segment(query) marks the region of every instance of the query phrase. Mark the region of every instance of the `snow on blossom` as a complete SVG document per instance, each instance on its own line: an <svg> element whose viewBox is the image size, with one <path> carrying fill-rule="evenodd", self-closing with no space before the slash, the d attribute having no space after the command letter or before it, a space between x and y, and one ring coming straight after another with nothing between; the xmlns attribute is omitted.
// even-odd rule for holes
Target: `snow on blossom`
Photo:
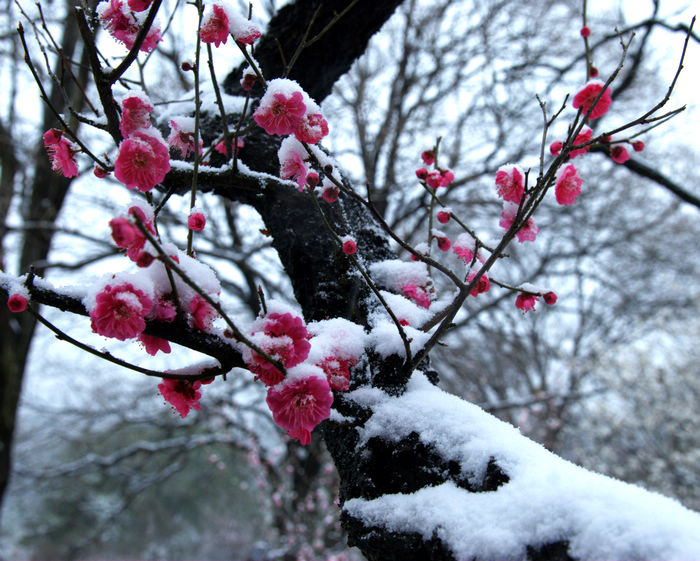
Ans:
<svg viewBox="0 0 700 561"><path fill-rule="evenodd" d="M204 18L200 30L200 38L205 43L213 43L215 47L219 47L221 43L226 44L229 34L229 19L226 11L220 3L214 3Z"/></svg>
<svg viewBox="0 0 700 561"><path fill-rule="evenodd" d="M357 245L354 239L351 236L347 235L341 238L342 247L342 251L347 255L352 255L356 253L357 249Z"/></svg>
<svg viewBox="0 0 700 561"><path fill-rule="evenodd" d="M201 410L200 402L202 381L198 380L193 381L185 379L179 379L163 378L161 383L158 386L158 390L166 401L169 402L182 418L185 418L191 409Z"/></svg>
<svg viewBox="0 0 700 561"><path fill-rule="evenodd" d="M579 176L576 168L573 164L569 164L560 168L557 172L556 176L555 195L557 202L561 205L566 205L573 204L581 191L581 186L583 182Z"/></svg>
<svg viewBox="0 0 700 561"><path fill-rule="evenodd" d="M159 350L167 354L171 352L169 341L155 336L148 335L144 333L138 334L138 340L143 346L146 351L150 356L155 356Z"/></svg>
<svg viewBox="0 0 700 561"><path fill-rule="evenodd" d="M414 284L406 284L401 287L401 293L407 298L411 300L421 307L428 309L430 306L431 301L429 291L423 286L418 286Z"/></svg>
<svg viewBox="0 0 700 561"><path fill-rule="evenodd" d="M151 128L150 116L154 109L153 105L148 96L142 92L130 92L121 101L122 114L120 121L120 131L125 138L129 136L138 130L142 129Z"/></svg>
<svg viewBox="0 0 700 561"><path fill-rule="evenodd" d="M49 129L43 136L44 145L47 151L53 170L61 174L67 178L76 177L78 174L78 168L75 159L75 155L79 150L78 146L67 139L59 129Z"/></svg>
<svg viewBox="0 0 700 561"><path fill-rule="evenodd" d="M257 75L250 65L243 70L242 77L240 81L241 88L245 91L251 91L257 79Z"/></svg>
<svg viewBox="0 0 700 561"><path fill-rule="evenodd" d="M333 398L330 387L325 375L321 369L312 365L304 364L289 370L287 378L281 383L269 388L266 401L272 413L276 424L287 431L290 437L297 439L305 446L311 442L311 431L322 421L330 417L330 408L333 402Z"/></svg>
<svg viewBox="0 0 700 561"><path fill-rule="evenodd" d="M350 369L357 363L364 352L366 337L363 327L342 318L336 318L311 323L307 326L310 337L311 348L306 362L317 365L323 370L332 389L339 391L344 391L348 389L350 380Z"/></svg>
<svg viewBox="0 0 700 561"><path fill-rule="evenodd" d="M247 44L251 44L261 36L261 32L256 25L245 17L237 10L233 8L227 3L223 4L227 9L227 13L229 20L229 30L234 39L240 43Z"/></svg>
<svg viewBox="0 0 700 561"><path fill-rule="evenodd" d="M454 179L454 175L453 172L447 169L441 169L428 172L425 178L426 183L431 187L435 189L442 187L446 187L450 185ZM419 169L416 173L418 174Z"/></svg>
<svg viewBox="0 0 700 561"><path fill-rule="evenodd" d="M115 162L115 177L129 189L137 189L144 192L149 191L156 185L162 181L170 169L169 153L168 148L156 128L138 130L131 136L120 143L118 156Z"/></svg>
<svg viewBox="0 0 700 561"><path fill-rule="evenodd" d="M432 315L428 308L421 306L411 299L405 296L392 293L387 291L381 290L380 292L385 301L396 317L402 325L409 325L418 328L430 319Z"/></svg>
<svg viewBox="0 0 700 561"><path fill-rule="evenodd" d="M309 112L307 107L307 112L301 120L294 132L297 139L310 144L316 144L329 133L329 129L328 124L322 114Z"/></svg>
<svg viewBox="0 0 700 561"><path fill-rule="evenodd" d="M112 337L123 341L138 336L146 327L145 319L151 311L153 306L153 294L152 287L146 285L141 277L134 275L128 278L133 282L126 282L126 275L117 275L107 284L98 284L98 291L86 298L86 307L89 311L92 331L106 337Z"/></svg>
<svg viewBox="0 0 700 561"><path fill-rule="evenodd" d="M517 166L508 165L502 167L497 171L495 179L498 195L506 201L515 203L519 203L523 196L524 190L524 180L522 170Z"/></svg>
<svg viewBox="0 0 700 561"><path fill-rule="evenodd" d="M170 121L171 132L166 141L170 147L180 151L181 155L184 159L188 158L190 153L195 153L195 121L194 117L177 116L172 118ZM200 156L203 150L203 143L200 135L197 144Z"/></svg>
<svg viewBox="0 0 700 561"><path fill-rule="evenodd" d="M18 293L14 293L9 296L7 303L9 310L13 313L20 313L26 310L28 303L28 301L26 297Z"/></svg>
<svg viewBox="0 0 700 561"><path fill-rule="evenodd" d="M461 233L455 240L452 246L452 251L469 266L474 258L474 254L476 247L475 239L469 233ZM480 249L477 254L477 259L483 263L486 259L482 251Z"/></svg>
<svg viewBox="0 0 700 561"><path fill-rule="evenodd" d="M395 292L400 293L403 286L410 284L421 286L430 286L432 283L425 263L416 261L404 261L396 259L397 260L387 260L374 263L370 266L370 270L372 277L377 284Z"/></svg>
<svg viewBox="0 0 700 561"><path fill-rule="evenodd" d="M96 12L103 25L114 38L125 45L128 49L132 48L139 32L147 17L146 13L132 11L129 5L122 0L104 0L97 5ZM141 52L149 52L155 48L158 42L162 40L159 27L151 26L140 48Z"/></svg>
<svg viewBox="0 0 700 561"><path fill-rule="evenodd" d="M310 351L309 335L302 317L289 307L277 301L271 301L268 305L268 314L257 319L248 329L250 340L273 359L282 363L285 368L291 368L305 361ZM267 386L272 386L279 383L284 379L284 375L275 366L262 356L244 345L240 345L244 361L252 373Z"/></svg>
<svg viewBox="0 0 700 561"><path fill-rule="evenodd" d="M592 140L593 136L593 131L588 125L584 125L579 133L574 140L572 146L584 144ZM572 150L568 153L569 157L573 159L586 153L590 150L590 144L581 148L576 149Z"/></svg>
<svg viewBox="0 0 700 561"><path fill-rule="evenodd" d="M629 154L624 146L616 145L611 148L610 153L611 159L617 163L622 164L628 161L630 158Z"/></svg>
<svg viewBox="0 0 700 561"><path fill-rule="evenodd" d="M516 217L519 205L515 203L506 201L504 204L504 208L498 225L507 231L511 228ZM537 235L540 231L532 217L530 217L524 225L520 228L516 234L516 236L519 242L531 241L535 241Z"/></svg>
<svg viewBox="0 0 700 561"><path fill-rule="evenodd" d="M283 179L292 179L296 181L298 186L299 192L303 190L306 184L306 180L309 169L305 160L308 156L307 152L299 140L292 136L288 136L282 142L278 151L278 157L281 165L280 176Z"/></svg>
<svg viewBox="0 0 700 561"><path fill-rule="evenodd" d="M436 240L438 247L441 251L448 251L451 246L451 242L445 233L437 229L432 229L431 233L432 237Z"/></svg>
<svg viewBox="0 0 700 561"><path fill-rule="evenodd" d="M204 214L200 210L193 208L190 213L188 217L187 224L189 229L195 231L202 231L206 224L206 219Z"/></svg>
<svg viewBox="0 0 700 561"><path fill-rule="evenodd" d="M610 108L612 101L611 92L601 80L595 79L589 81L582 89L578 91L574 97L572 105L576 109L580 109L585 114L593 107L589 117L591 119L596 119L602 117ZM594 101L603 92L600 98L594 106Z"/></svg>
<svg viewBox="0 0 700 561"><path fill-rule="evenodd" d="M264 129L267 134L282 136L292 134L300 124L306 113L306 107L301 87L294 81L286 79L276 79L268 82L268 88L260 101L260 105L253 114L255 122Z"/></svg>
<svg viewBox="0 0 700 561"><path fill-rule="evenodd" d="M521 292L516 296L515 306L519 309L524 313L534 309L536 303L540 299L535 295Z"/></svg>

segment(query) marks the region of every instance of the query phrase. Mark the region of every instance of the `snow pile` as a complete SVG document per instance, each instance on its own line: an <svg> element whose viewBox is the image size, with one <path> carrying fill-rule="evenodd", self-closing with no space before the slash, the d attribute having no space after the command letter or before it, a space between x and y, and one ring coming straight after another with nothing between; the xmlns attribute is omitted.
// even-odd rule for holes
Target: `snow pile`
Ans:
<svg viewBox="0 0 700 561"><path fill-rule="evenodd" d="M361 431L361 445L375 435L395 442L415 432L447 460L456 460L476 484L481 481L491 456L511 479L495 491L476 493L469 492L449 482L408 494L385 495L374 500L352 499L345 502L344 511L371 526L382 526L394 531L417 532L429 540L434 532L451 550L457 559L527 559L527 547L568 540L570 556L579 559L653 560L700 559L700 515L663 496L585 470L557 457L523 436L511 426L494 418L476 407L431 385L421 373L412 376L405 395L394 397L358 390L347 395L362 404L373 408L374 414Z"/></svg>

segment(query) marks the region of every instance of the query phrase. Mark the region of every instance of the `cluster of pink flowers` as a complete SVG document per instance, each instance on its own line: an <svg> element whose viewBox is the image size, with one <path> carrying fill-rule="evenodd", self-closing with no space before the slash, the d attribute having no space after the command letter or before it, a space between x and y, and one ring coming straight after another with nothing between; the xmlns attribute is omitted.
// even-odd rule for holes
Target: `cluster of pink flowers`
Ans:
<svg viewBox="0 0 700 561"><path fill-rule="evenodd" d="M150 265L153 260L153 256L150 252L145 251L146 237L138 227L136 222L137 218L145 227L150 233L155 235L152 212L150 208L145 205L135 205L131 207L126 215L119 216L111 220L109 224L111 229L113 241L118 248L126 250L127 257L142 267Z"/></svg>
<svg viewBox="0 0 700 561"><path fill-rule="evenodd" d="M49 129L43 136L44 145L48 153L53 170L68 178L75 177L78 175L78 168L75 158L75 154L80 150L77 146L66 138L60 130L56 129Z"/></svg>
<svg viewBox="0 0 700 561"><path fill-rule="evenodd" d="M251 332L251 340L273 359L279 361L287 369L302 363L307 357L310 349L309 335L302 318L288 313L273 312L255 322ZM244 351L244 359L250 371L254 373L258 379L268 386L273 386L281 382L284 378L284 374L275 366L262 356L246 347Z"/></svg>
<svg viewBox="0 0 700 561"><path fill-rule="evenodd" d="M212 6L203 20L200 32L200 37L203 42L208 43L213 43L216 48L226 43L229 35L233 36L234 40L243 44L251 44L261 36L261 33L257 26L243 16L228 2L224 0L217 0Z"/></svg>
<svg viewBox="0 0 700 561"><path fill-rule="evenodd" d="M137 189L144 192L149 191L164 179L170 168L170 162L168 146L157 129L151 126L150 116L153 106L144 93L134 93L126 97L122 102L122 117L120 123L120 129L126 138L120 143L114 171L116 178L130 189Z"/></svg>
<svg viewBox="0 0 700 561"><path fill-rule="evenodd" d="M191 409L201 410L200 400L201 398L201 386L212 382L213 378L202 380L194 380L182 379L164 378L158 386L158 390L166 401L169 402L182 418L185 418Z"/></svg>
<svg viewBox="0 0 700 561"><path fill-rule="evenodd" d="M404 296L409 299L422 308L428 309L431 303L429 290L424 286L408 283L401 286L401 291Z"/></svg>
<svg viewBox="0 0 700 561"><path fill-rule="evenodd" d="M506 231L510 229L515 221L523 198L527 199L525 192L524 175L519 166L508 165L500 168L497 172L495 178L495 182L498 196L502 198L504 202L504 206L499 224ZM540 230L535 223L531 216L519 229L515 234L519 242L534 241Z"/></svg>
<svg viewBox="0 0 700 561"><path fill-rule="evenodd" d="M538 294L530 292L519 292L516 298L515 304L516 308L521 310L524 314L534 309L535 305L539 300ZM538 293L548 305L554 305L557 300L557 294L551 291Z"/></svg>
<svg viewBox="0 0 700 561"><path fill-rule="evenodd" d="M434 189L449 186L454 180L454 175L452 171L446 168L441 168L437 167L433 170L429 170L425 167L421 167L415 172L418 179ZM435 149L422 151L421 157L425 165L432 166L436 163Z"/></svg>
<svg viewBox="0 0 700 561"><path fill-rule="evenodd" d="M280 136L293 135L301 142L312 144L318 143L329 131L327 122L323 117L318 106L295 81L284 79L275 79L268 82L268 87L253 115L255 122L264 129L267 134Z"/></svg>
<svg viewBox="0 0 700 561"><path fill-rule="evenodd" d="M142 13L150 4L152 0L128 0L128 4L122 0L105 0L98 4L96 11L103 25L114 38L125 45L128 49L132 48L142 25L145 21L146 15ZM158 42L162 40L159 28L151 27L139 49L144 52L149 52L155 48Z"/></svg>

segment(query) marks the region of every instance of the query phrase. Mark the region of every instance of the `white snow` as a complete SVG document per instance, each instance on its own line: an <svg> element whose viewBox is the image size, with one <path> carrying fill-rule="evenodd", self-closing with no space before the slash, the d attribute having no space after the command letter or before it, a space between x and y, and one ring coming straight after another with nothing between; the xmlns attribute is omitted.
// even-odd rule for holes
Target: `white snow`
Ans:
<svg viewBox="0 0 700 561"><path fill-rule="evenodd" d="M361 444L375 435L394 442L414 432L446 459L457 461L475 483L480 482L491 456L511 479L495 491L475 493L462 489L450 481L409 494L385 495L374 500L352 499L344 504L345 511L371 525L383 526L395 531L417 532L429 539L435 531L458 559L526 559L526 545L536 546L563 540L570 541L569 555L579 559L653 560L700 560L700 515L686 509L675 501L628 484L590 472L555 456L511 427L470 404L431 385L421 373L415 373L405 394L399 397L381 396L376 391L358 390L346 394L360 404L372 407L374 414L361 431Z"/></svg>

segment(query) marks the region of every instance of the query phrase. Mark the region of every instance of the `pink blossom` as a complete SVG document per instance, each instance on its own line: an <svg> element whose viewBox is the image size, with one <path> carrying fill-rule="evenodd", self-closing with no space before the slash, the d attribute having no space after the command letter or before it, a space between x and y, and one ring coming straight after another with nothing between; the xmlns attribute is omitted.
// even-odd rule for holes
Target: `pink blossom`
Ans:
<svg viewBox="0 0 700 561"><path fill-rule="evenodd" d="M311 442L311 431L322 421L330 417L330 409L333 399L327 379L312 376L294 380L279 386L269 389L266 400L276 424L287 431L290 437L298 439L304 446Z"/></svg>
<svg viewBox="0 0 700 561"><path fill-rule="evenodd" d="M122 114L120 122L120 130L123 136L127 137L139 129L145 129L151 127L150 115L154 108L148 98L143 94L128 95L121 102Z"/></svg>
<svg viewBox="0 0 700 561"><path fill-rule="evenodd" d="M561 141L554 141L550 146L550 153L554 156L558 156L560 153L563 145Z"/></svg>
<svg viewBox="0 0 700 561"><path fill-rule="evenodd" d="M578 172L573 164L569 164L558 170L556 177L555 195L557 202L561 205L569 205L574 203L581 191L582 179L578 176Z"/></svg>
<svg viewBox="0 0 700 561"><path fill-rule="evenodd" d="M153 304L149 296L129 283L125 283L114 287L107 285L96 297L96 307L90 311L91 324L93 332L108 337L116 338L123 341L138 336L146 327L145 318L151 311Z"/></svg>
<svg viewBox="0 0 700 561"><path fill-rule="evenodd" d="M590 80L574 97L572 106L576 109L580 108L585 115L592 106L593 108L588 118L595 119L602 117L609 109L612 102L611 92L608 87L603 91L605 84L599 80ZM594 102L602 90L603 93L597 103L593 107Z"/></svg>
<svg viewBox="0 0 700 561"><path fill-rule="evenodd" d="M627 152L626 148L620 145L616 145L611 148L610 153L611 159L617 163L622 164L626 162L630 159L629 153Z"/></svg>
<svg viewBox="0 0 700 561"><path fill-rule="evenodd" d="M200 295L196 294L192 299L189 306L190 316L190 324L196 329L207 332L217 314L215 309Z"/></svg>
<svg viewBox="0 0 700 561"><path fill-rule="evenodd" d="M158 321L173 322L177 315L177 311L172 301L166 299L160 298L155 303L152 313L153 319Z"/></svg>
<svg viewBox="0 0 700 561"><path fill-rule="evenodd" d="M445 224L449 221L452 215L451 211L447 210L442 210L437 213L437 219L439 223Z"/></svg>
<svg viewBox="0 0 700 561"><path fill-rule="evenodd" d="M136 214L149 232L155 234L152 218L148 220L143 211L139 208L135 206L130 208L128 217L119 217L112 219L109 223L112 233L112 237L117 247L126 250L128 259L138 263L143 263L145 258L143 251L147 238L136 225L135 220L132 216L132 212Z"/></svg>
<svg viewBox="0 0 700 561"><path fill-rule="evenodd" d="M320 180L318 173L312 170L307 173L306 180L306 182L309 187L314 188L319 184Z"/></svg>
<svg viewBox="0 0 700 561"><path fill-rule="evenodd" d="M544 301L549 305L554 305L557 301L557 294L552 291L548 291L550 292L546 292L543 296Z"/></svg>
<svg viewBox="0 0 700 561"><path fill-rule="evenodd" d="M206 224L206 219L204 215L200 212L192 212L188 217L188 229L195 231L202 231Z"/></svg>
<svg viewBox="0 0 700 561"><path fill-rule="evenodd" d="M351 237L347 236L343 239L342 246L342 250L345 254L349 255L353 255L357 250L357 246L355 241Z"/></svg>
<svg viewBox="0 0 700 561"><path fill-rule="evenodd" d="M634 151L639 152L643 151L645 147L645 143L642 141L636 141L632 143L632 144Z"/></svg>
<svg viewBox="0 0 700 561"><path fill-rule="evenodd" d="M170 147L180 151L182 157L186 159L190 154L195 152L194 118L178 117L180 118L170 120L171 132L166 141ZM203 151L201 136L197 144L200 156Z"/></svg>
<svg viewBox="0 0 700 561"><path fill-rule="evenodd" d="M490 281L487 275L484 273L479 279L475 285L470 292L471 295L475 297L482 293L490 291ZM470 273L466 282L471 283L475 277L477 273Z"/></svg>
<svg viewBox="0 0 700 561"><path fill-rule="evenodd" d="M251 44L262 35L256 25L239 13L232 9L228 11L229 21L229 31L237 42L245 44Z"/></svg>
<svg viewBox="0 0 700 561"><path fill-rule="evenodd" d="M428 175L428 170L423 167L416 170L415 173L418 179L422 180L426 180Z"/></svg>
<svg viewBox="0 0 700 561"><path fill-rule="evenodd" d="M526 313L534 308L536 303L539 299L538 297L532 294L527 294L520 292L516 298L515 304L516 308L520 309L524 313Z"/></svg>
<svg viewBox="0 0 700 561"><path fill-rule="evenodd" d="M243 75L240 81L241 88L245 91L251 91L257 79L257 76L253 70L248 67L243 73Z"/></svg>
<svg viewBox="0 0 700 561"><path fill-rule="evenodd" d="M322 197L326 202L330 204L336 202L339 197L339 188L333 185L328 185L323 188Z"/></svg>
<svg viewBox="0 0 700 561"><path fill-rule="evenodd" d="M75 155L80 149L65 137L61 131L57 129L51 129L43 135L44 144L49 156L53 170L60 173L67 178L76 177L78 174L78 168L75 159Z"/></svg>
<svg viewBox="0 0 700 561"><path fill-rule="evenodd" d="M213 4L213 9L202 24L200 31L200 37L203 42L208 43L214 43L214 47L219 47L221 43L226 44L229 34L229 19L224 9L218 4Z"/></svg>
<svg viewBox="0 0 700 561"><path fill-rule="evenodd" d="M136 15L132 13L130 8L121 0L108 0L100 3L97 8L97 12L104 26L113 37L124 44L128 49L132 48L140 29L140 24L145 17L140 14ZM152 27L147 33L146 37L139 49L144 52L149 52L155 48L158 42L162 39L160 35L160 29Z"/></svg>
<svg viewBox="0 0 700 561"><path fill-rule="evenodd" d="M454 179L454 174L449 170L435 170L428 173L425 179L427 184L431 187L435 189L442 187L447 187Z"/></svg>
<svg viewBox="0 0 700 561"><path fill-rule="evenodd" d="M461 233L455 240L452 247L454 253L467 264L470 264L474 259L474 255L476 251L476 246L474 238L470 235L466 233ZM480 251L477 256L477 258L480 262L484 262L484 258Z"/></svg>
<svg viewBox="0 0 700 561"><path fill-rule="evenodd" d="M137 130L132 136L121 142L118 155L115 164L115 177L130 189L137 189L144 192L149 191L164 179L170 168L168 148L159 137Z"/></svg>
<svg viewBox="0 0 700 561"><path fill-rule="evenodd" d="M226 156L226 147L225 140L221 140L215 147L214 149L222 155ZM243 148L245 144L245 140L241 138L237 138L236 143L236 148L239 150ZM233 147L231 140L229 140L229 146ZM231 153L233 154L233 149L231 149Z"/></svg>
<svg viewBox="0 0 700 561"><path fill-rule="evenodd" d="M268 104L261 104L255 111L253 116L257 124L263 128L267 134L274 134L282 136L294 133L304 116L306 111L306 107L303 101L303 94L299 91L294 91L289 97L280 92L274 93L271 100L266 100L267 96L263 97L263 101L269 101Z"/></svg>
<svg viewBox="0 0 700 561"><path fill-rule="evenodd" d="M12 313L19 313L25 311L28 305L28 301L23 295L15 293L8 298L7 305L9 309Z"/></svg>
<svg viewBox="0 0 700 561"><path fill-rule="evenodd" d="M430 306L430 297L427 291L424 287L413 284L406 284L401 287L402 292L405 297L415 302L419 306L428 309Z"/></svg>
<svg viewBox="0 0 700 561"><path fill-rule="evenodd" d="M329 130L327 122L321 114L317 113L306 113L297 126L294 132L295 137L300 141L311 144L315 144L328 134Z"/></svg>
<svg viewBox="0 0 700 561"><path fill-rule="evenodd" d="M167 340L142 333L138 335L138 339L148 354L152 356L156 355L159 350L166 354L171 352L171 348Z"/></svg>
<svg viewBox="0 0 700 561"><path fill-rule="evenodd" d="M497 188L498 195L506 201L519 203L522 198L524 191L523 176L520 169L515 166L510 166L499 169L496 175L495 181Z"/></svg>
<svg viewBox="0 0 700 561"><path fill-rule="evenodd" d="M435 160L435 154L433 150L426 150L422 152L421 157L423 161L426 165L430 165L434 164Z"/></svg>
<svg viewBox="0 0 700 561"><path fill-rule="evenodd" d="M591 128L586 125L584 125L579 133L576 137L573 143L573 146L584 144L592 140L593 132ZM590 144L578 149L571 150L568 154L572 159L585 154L590 150Z"/></svg>
<svg viewBox="0 0 700 561"><path fill-rule="evenodd" d="M332 389L338 391L346 391L349 387L350 374L349 369L357 363L356 359L345 360L337 357L328 357L322 361L319 365L326 375L329 384Z"/></svg>
<svg viewBox="0 0 700 561"><path fill-rule="evenodd" d="M438 248L442 251L447 251L451 248L451 243L450 239L446 236L438 236L436 237Z"/></svg>
<svg viewBox="0 0 700 561"><path fill-rule="evenodd" d="M302 156L296 151L290 150L285 153L285 159L281 161L280 178L285 179L290 178L296 180L299 191L303 190L306 183L307 172L308 172L307 166Z"/></svg>
<svg viewBox="0 0 700 561"><path fill-rule="evenodd" d="M531 241L535 241L537 235L540 231L532 217L530 217L524 225L520 228L516 234L516 236L519 242ZM512 226L518 211L518 205L514 203L505 202L499 225L507 232Z"/></svg>
<svg viewBox="0 0 700 561"><path fill-rule="evenodd" d="M159 391L165 400L170 403L183 419L185 418L191 409L201 410L200 402L202 381L199 380L193 381L182 379L168 379L164 378L158 386Z"/></svg>
<svg viewBox="0 0 700 561"><path fill-rule="evenodd" d="M307 358L310 350L309 335L302 318L288 313L282 314L276 312L268 314L264 319L263 337L256 337L260 347L272 358L281 362L285 368L290 368L299 364ZM283 374L263 357L254 351L250 351L249 357L245 357L246 363L249 368L265 385L270 386L276 385L284 379Z"/></svg>

